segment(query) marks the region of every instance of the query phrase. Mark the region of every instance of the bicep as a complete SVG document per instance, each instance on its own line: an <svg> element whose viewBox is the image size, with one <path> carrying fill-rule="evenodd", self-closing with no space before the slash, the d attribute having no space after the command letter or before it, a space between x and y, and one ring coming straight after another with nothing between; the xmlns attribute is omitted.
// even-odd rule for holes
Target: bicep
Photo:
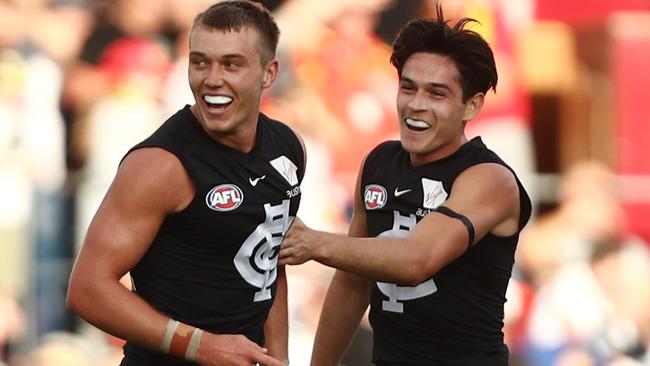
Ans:
<svg viewBox="0 0 650 366"><path fill-rule="evenodd" d="M136 264L150 246L166 215L176 210L187 202L188 196L192 194L193 187L189 177L178 160L169 153L158 149L140 149L129 154L118 170L116 176L89 227L77 263L77 269L119 278Z"/></svg>
<svg viewBox="0 0 650 366"><path fill-rule="evenodd" d="M511 172L501 165L493 164L481 164L468 169L455 180L449 198L442 204L455 212L466 217L474 228L474 238L473 243L468 243L469 231L466 225L460 220L434 211L422 219L412 230L409 239L422 253L430 259L430 266L435 272L465 252L469 245L473 245L489 232L508 235L514 234L517 229L518 188L514 177Z"/></svg>
<svg viewBox="0 0 650 366"><path fill-rule="evenodd" d="M494 234L505 236L514 234L518 229L519 201L519 189L515 178L512 172L502 165L491 163L477 165L462 173L454 183L450 197L444 205L467 217L474 227L476 233L475 242L490 232Z"/></svg>

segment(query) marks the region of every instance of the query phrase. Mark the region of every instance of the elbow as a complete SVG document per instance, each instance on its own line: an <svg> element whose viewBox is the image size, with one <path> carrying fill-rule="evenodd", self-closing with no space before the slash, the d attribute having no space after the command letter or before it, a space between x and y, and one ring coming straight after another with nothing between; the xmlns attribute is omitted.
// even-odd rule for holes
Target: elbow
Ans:
<svg viewBox="0 0 650 366"><path fill-rule="evenodd" d="M408 286L411 287L415 287L426 281L430 278L432 274L428 273L429 274L418 273L407 277L402 281L401 281L400 285Z"/></svg>
<svg viewBox="0 0 650 366"><path fill-rule="evenodd" d="M68 289L66 297L66 307L72 312L78 315L80 315L81 304L79 291L77 286L75 285L73 279L69 283Z"/></svg>
<svg viewBox="0 0 650 366"><path fill-rule="evenodd" d="M406 286L414 287L428 280L436 272L431 267L426 259L427 258L418 258L412 263L404 267L407 269L403 272L403 276L399 280L399 284Z"/></svg>
<svg viewBox="0 0 650 366"><path fill-rule="evenodd" d="M87 311L88 305L94 296L91 290L92 286L85 285L83 281L73 276L69 283L66 299L66 307L72 312L85 319L87 319L88 315Z"/></svg>

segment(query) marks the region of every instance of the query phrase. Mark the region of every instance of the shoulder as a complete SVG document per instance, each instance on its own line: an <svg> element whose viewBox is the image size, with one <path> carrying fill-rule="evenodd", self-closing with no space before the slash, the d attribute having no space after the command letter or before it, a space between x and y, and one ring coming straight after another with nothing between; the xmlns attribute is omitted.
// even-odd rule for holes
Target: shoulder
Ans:
<svg viewBox="0 0 650 366"><path fill-rule="evenodd" d="M484 197L499 200L507 198L518 197L518 181L512 169L495 153L486 146L480 137L475 137L461 147L461 153L458 157L460 161L464 162L458 175L453 184L452 190L467 189L469 193L465 192L464 194L476 194L486 196Z"/></svg>
<svg viewBox="0 0 650 366"><path fill-rule="evenodd" d="M188 105L185 108L181 109L174 114L170 116L160 124L156 130L146 139L136 146L140 146L144 143L151 142L164 142L177 139L183 134L187 134L191 129L187 128L191 123L193 116Z"/></svg>
<svg viewBox="0 0 650 366"><path fill-rule="evenodd" d="M471 184L477 187L490 187L506 189L508 190L517 188L518 184L514 174L507 166L497 162L490 162L488 161L471 165L460 173L454 184L461 183Z"/></svg>
<svg viewBox="0 0 650 366"><path fill-rule="evenodd" d="M193 125L194 117L188 105L171 116L160 125L150 136L131 148L127 155L136 150L143 148L150 148L159 147L180 156L183 152L189 148L193 148L201 144L202 139L200 137L201 131Z"/></svg>
<svg viewBox="0 0 650 366"><path fill-rule="evenodd" d="M195 127L199 127L199 124L191 110L189 105L186 105L185 107L179 110L165 121L163 123L159 129L160 130L166 131L172 135L177 134L182 131L186 133L189 133L193 131L201 131L201 128L189 128L190 126L195 125Z"/></svg>
<svg viewBox="0 0 650 366"><path fill-rule="evenodd" d="M194 183L181 162L175 154L162 148L154 147L143 147L130 151L119 166L115 182L116 186L123 186L129 188L133 196L157 201L164 205L167 205L170 212L174 212L180 210L190 201L193 196Z"/></svg>
<svg viewBox="0 0 650 366"><path fill-rule="evenodd" d="M186 124L190 122L195 118L188 104L184 108L180 109L175 113L168 117L161 125L161 127L171 128L175 126Z"/></svg>
<svg viewBox="0 0 650 366"><path fill-rule="evenodd" d="M385 141L379 144L369 152L365 156L362 160L361 169L365 176L367 172L378 172L385 171L386 166L392 163L402 155L399 155L405 153L399 141L389 140L390 141Z"/></svg>
<svg viewBox="0 0 650 366"><path fill-rule="evenodd" d="M260 112L259 117L260 122L265 124L268 128L278 133L283 134L287 134L297 136L296 132L293 129L283 122L279 120L271 118L265 114Z"/></svg>
<svg viewBox="0 0 650 366"><path fill-rule="evenodd" d="M300 135L293 129L283 122L269 117L263 113L260 113L260 123L264 124L264 129L281 141L285 142L287 147L291 150L293 150L302 161L302 165L304 166L306 162L306 150L304 141Z"/></svg>
<svg viewBox="0 0 650 366"><path fill-rule="evenodd" d="M452 191L466 188L470 190L470 194L474 192L478 193L495 190L503 193L514 192L518 192L518 181L512 169L495 153L486 146L479 137L477 137L464 144L454 159L456 166L457 164L458 174L453 183Z"/></svg>
<svg viewBox="0 0 650 366"><path fill-rule="evenodd" d="M407 154L403 149L399 141L388 140L379 144L363 157L359 171L357 183L357 190L369 183L380 177L392 179L396 172L392 170L397 166L399 160L403 158L403 154Z"/></svg>
<svg viewBox="0 0 650 366"><path fill-rule="evenodd" d="M167 174L179 168L182 169L182 165L176 156L172 152L160 147L144 147L140 148L135 148L126 155L120 166L120 169L124 169L133 170L133 173L140 174L144 173L149 174Z"/></svg>
<svg viewBox="0 0 650 366"><path fill-rule="evenodd" d="M512 206L520 213L519 227L522 228L529 221L532 211L532 203L528 194L525 188L519 179L515 171L496 153L483 143L480 137L476 137L467 143L466 154L461 158L466 161L467 166L458 176L461 180L458 185L454 182L454 186L459 186L466 185L469 187L473 185L477 194L488 196L493 195L492 201L499 202Z"/></svg>
<svg viewBox="0 0 650 366"><path fill-rule="evenodd" d="M513 172L502 164L489 162L474 165L463 171L454 182L450 196L453 200L454 204L462 207L461 211L470 212L478 221L482 218L489 222L494 234L503 235L510 235L522 227L520 219L522 211L521 193L519 184Z"/></svg>
<svg viewBox="0 0 650 366"><path fill-rule="evenodd" d="M404 151L401 145L400 141L394 140L389 140L381 143L374 147L367 155L365 160L368 161L378 160L382 160L389 157L394 157L398 152Z"/></svg>

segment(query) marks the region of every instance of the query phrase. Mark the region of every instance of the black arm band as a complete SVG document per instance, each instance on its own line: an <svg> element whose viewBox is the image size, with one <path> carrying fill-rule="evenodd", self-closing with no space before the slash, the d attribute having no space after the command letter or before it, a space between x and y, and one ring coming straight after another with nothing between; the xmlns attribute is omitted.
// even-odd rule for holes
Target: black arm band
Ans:
<svg viewBox="0 0 650 366"><path fill-rule="evenodd" d="M471 247L474 241L475 234L475 230L473 225L469 219L465 216L457 213L449 208L444 206L440 206L435 209L435 211L445 215L449 217L454 218L459 220L463 223L466 228L468 232L468 238L467 251Z"/></svg>

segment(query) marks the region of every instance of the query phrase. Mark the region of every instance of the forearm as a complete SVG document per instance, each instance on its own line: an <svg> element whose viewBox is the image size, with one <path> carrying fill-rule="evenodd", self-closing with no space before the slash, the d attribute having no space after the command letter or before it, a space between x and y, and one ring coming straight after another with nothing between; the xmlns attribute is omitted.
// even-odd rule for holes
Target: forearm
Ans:
<svg viewBox="0 0 650 366"><path fill-rule="evenodd" d="M370 282L354 274L337 271L332 280L325 299L315 338L312 356L312 366L337 366L342 356L357 328L369 302L370 290Z"/></svg>
<svg viewBox="0 0 650 366"><path fill-rule="evenodd" d="M98 280L89 281L77 279L71 281L68 296L68 305L71 310L95 326L115 336L157 351L161 344L169 318L158 312L138 296L127 289L117 280Z"/></svg>
<svg viewBox="0 0 650 366"><path fill-rule="evenodd" d="M367 278L377 281L383 281L404 284L418 284L423 278L422 268L426 265L428 253L422 252L417 246L409 244L404 238L357 238L321 232L319 238L320 242L313 254L313 259L325 265L349 272L355 273Z"/></svg>
<svg viewBox="0 0 650 366"><path fill-rule="evenodd" d="M288 291L286 278L286 274L284 266L278 266L277 289L273 304L271 308L264 328L265 336L265 345L270 355L279 360L288 360L288 312L287 293Z"/></svg>

